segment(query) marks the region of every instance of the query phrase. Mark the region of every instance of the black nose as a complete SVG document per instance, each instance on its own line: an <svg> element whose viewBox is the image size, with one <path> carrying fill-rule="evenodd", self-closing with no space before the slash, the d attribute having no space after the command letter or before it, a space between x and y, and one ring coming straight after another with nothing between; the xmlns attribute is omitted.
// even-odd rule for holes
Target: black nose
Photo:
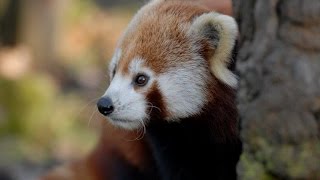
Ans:
<svg viewBox="0 0 320 180"><path fill-rule="evenodd" d="M97 103L97 107L100 113L106 116L107 115L112 113L114 109L112 101L109 97L104 97L100 99L99 100Z"/></svg>

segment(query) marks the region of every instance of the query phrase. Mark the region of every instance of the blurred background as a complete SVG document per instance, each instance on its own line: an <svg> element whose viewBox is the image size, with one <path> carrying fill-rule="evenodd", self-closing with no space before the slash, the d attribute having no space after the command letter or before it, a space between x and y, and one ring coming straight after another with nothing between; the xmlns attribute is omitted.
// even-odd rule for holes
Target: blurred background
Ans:
<svg viewBox="0 0 320 180"><path fill-rule="evenodd" d="M108 84L107 64L112 55L117 41L135 12L148 1L142 0L131 1L127 0L28 0L0 0L0 179L33 179L45 171L59 164L82 157L92 149L97 142L101 125L103 121L96 110L95 104L99 96L103 94ZM230 1L226 1L229 5L228 11L230 14Z"/></svg>
<svg viewBox="0 0 320 180"><path fill-rule="evenodd" d="M138 0L134 1L126 0L27 0L0 0L0 179L33 179L48 169L62 163L82 157L92 149L97 142L101 125L104 123L96 110L95 104L99 96L103 94L108 85L108 78L107 65L119 37L137 9L147 2L146 0ZM228 14L232 10L228 8Z"/></svg>
<svg viewBox="0 0 320 180"><path fill-rule="evenodd" d="M106 123L96 111L95 104L99 96L103 94L108 84L107 64L112 55L117 41L135 12L146 0L16 0L0 0L0 180L23 179L34 179L52 167L84 156L96 145L101 127ZM245 0L233 0L233 13L230 0L198 0L206 6L226 14L234 15L239 24L240 34L238 41L239 49L237 64L237 73L240 77L240 85L237 98L240 117L241 135L244 145L244 149L238 165L238 176L243 180L272 179L320 179L320 33L320 0L311 1L295 0L290 1L274 0L265 1Z"/></svg>
<svg viewBox="0 0 320 180"><path fill-rule="evenodd" d="M95 104L98 97L102 95L107 86L108 80L107 64L112 54L117 40L135 11L144 3L142 0L136 1L123 0L119 1L90 0L0 0L0 179L32 179L45 170L57 164L84 156L96 143L99 132L99 116L96 111Z"/></svg>

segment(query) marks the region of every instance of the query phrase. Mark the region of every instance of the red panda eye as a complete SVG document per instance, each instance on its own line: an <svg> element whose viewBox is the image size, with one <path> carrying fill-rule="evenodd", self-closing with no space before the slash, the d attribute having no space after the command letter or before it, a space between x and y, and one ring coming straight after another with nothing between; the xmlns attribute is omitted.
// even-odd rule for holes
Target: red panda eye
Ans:
<svg viewBox="0 0 320 180"><path fill-rule="evenodd" d="M135 79L135 84L139 86L145 86L147 83L149 79L148 76L147 76L143 74L138 74Z"/></svg>

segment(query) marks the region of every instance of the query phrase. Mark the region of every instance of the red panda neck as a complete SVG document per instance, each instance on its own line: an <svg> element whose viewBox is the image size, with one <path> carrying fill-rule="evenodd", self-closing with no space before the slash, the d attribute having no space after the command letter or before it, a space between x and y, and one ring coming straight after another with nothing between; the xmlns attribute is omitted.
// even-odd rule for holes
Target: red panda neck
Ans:
<svg viewBox="0 0 320 180"><path fill-rule="evenodd" d="M226 96L215 97L215 101L210 102L203 108L203 112L198 115L188 118L182 119L178 122L168 122L164 120L151 120L147 130L147 137L153 153L158 170L164 179L236 179L236 164L239 158L241 151L241 143L238 136L237 127L237 112L234 101L234 97L230 95Z"/></svg>

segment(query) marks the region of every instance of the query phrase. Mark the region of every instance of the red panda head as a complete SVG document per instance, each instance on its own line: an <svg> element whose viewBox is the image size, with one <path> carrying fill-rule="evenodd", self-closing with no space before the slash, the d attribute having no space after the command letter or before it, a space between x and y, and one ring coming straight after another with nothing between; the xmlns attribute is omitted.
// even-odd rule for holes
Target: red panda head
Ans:
<svg viewBox="0 0 320 180"><path fill-rule="evenodd" d="M151 119L160 118L169 121L175 121L195 115L200 114L212 95L212 86L217 80L232 88L236 88L237 80L235 76L227 67L231 59L231 54L237 34L237 25L233 18L206 10L190 2L176 0L174 1L154 0L142 8L134 17L120 41L109 66L111 84L98 103L98 108L101 113L107 116L113 124L128 129L134 129L142 127Z"/></svg>

